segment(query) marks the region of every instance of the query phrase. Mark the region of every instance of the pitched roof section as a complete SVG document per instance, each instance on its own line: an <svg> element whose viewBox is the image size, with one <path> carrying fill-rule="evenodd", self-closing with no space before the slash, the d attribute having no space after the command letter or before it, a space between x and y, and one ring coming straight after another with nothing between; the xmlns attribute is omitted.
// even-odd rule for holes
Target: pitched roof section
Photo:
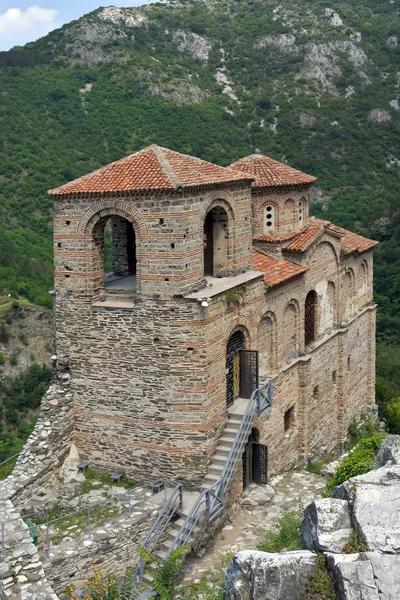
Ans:
<svg viewBox="0 0 400 600"><path fill-rule="evenodd" d="M372 249L374 247L380 243L374 240L369 239L337 226L332 224L330 228L335 231L344 235L341 240L341 249L345 254L358 253L362 253Z"/></svg>
<svg viewBox="0 0 400 600"><path fill-rule="evenodd" d="M290 240L288 244L283 247L284 252L293 253L305 253L312 245L323 233L327 233L335 237L340 239L341 251L345 254L362 253L371 249L380 243L364 237L342 228L333 224L329 221L317 219L313 217L308 222L306 226L296 233L291 233L284 236L276 236L272 233L268 236L259 237L256 241L272 244L283 243Z"/></svg>
<svg viewBox="0 0 400 600"><path fill-rule="evenodd" d="M315 177L308 175L285 164L261 154L254 154L239 160L230 165L231 168L251 174L255 176L255 180L252 184L253 189L268 187L290 186L302 184L311 184L316 181Z"/></svg>
<svg viewBox="0 0 400 600"><path fill-rule="evenodd" d="M253 248L253 269L257 271L264 271L264 281L271 289L288 282L300 276L308 270L308 267L296 264L286 259L278 260L270 257L258 250Z"/></svg>
<svg viewBox="0 0 400 600"><path fill-rule="evenodd" d="M158 192L169 192L184 188L189 188L241 181L250 181L254 179L251 175L229 168L225 168L203 160L176 152L156 145L151 145L136 153L110 164L84 176L47 192L52 196L89 194L100 195L122 192L142 193L151 191Z"/></svg>

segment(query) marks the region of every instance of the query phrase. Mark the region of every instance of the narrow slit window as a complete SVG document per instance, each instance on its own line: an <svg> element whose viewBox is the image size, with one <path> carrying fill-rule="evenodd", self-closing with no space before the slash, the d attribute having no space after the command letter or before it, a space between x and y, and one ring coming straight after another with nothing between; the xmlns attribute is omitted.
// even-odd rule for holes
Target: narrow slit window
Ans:
<svg viewBox="0 0 400 600"><path fill-rule="evenodd" d="M294 407L289 408L284 414L284 432L288 432L293 429L294 423Z"/></svg>
<svg viewBox="0 0 400 600"><path fill-rule="evenodd" d="M298 210L298 218L300 227L302 227L304 224L304 204L303 200L300 200Z"/></svg>

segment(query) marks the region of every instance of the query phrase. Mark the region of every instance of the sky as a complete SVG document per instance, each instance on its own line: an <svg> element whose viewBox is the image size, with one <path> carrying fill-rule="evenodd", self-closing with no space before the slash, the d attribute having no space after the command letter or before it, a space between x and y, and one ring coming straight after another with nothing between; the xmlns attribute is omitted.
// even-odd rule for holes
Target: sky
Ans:
<svg viewBox="0 0 400 600"><path fill-rule="evenodd" d="M62 25L102 6L139 6L148 2L145 0L44 0L0 0L0 50L7 50L16 45L21 45L39 38Z"/></svg>

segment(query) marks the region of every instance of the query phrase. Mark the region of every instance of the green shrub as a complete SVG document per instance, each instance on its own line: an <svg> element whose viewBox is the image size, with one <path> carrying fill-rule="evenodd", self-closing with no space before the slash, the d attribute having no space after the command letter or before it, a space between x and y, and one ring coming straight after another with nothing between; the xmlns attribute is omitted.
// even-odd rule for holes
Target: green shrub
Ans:
<svg viewBox="0 0 400 600"><path fill-rule="evenodd" d="M0 352L0 365L4 364L6 362L6 358L2 352Z"/></svg>
<svg viewBox="0 0 400 600"><path fill-rule="evenodd" d="M375 455L380 446L382 441L386 434L376 433L370 437L362 439L359 443L342 461L338 468L337 468L333 477L328 479L326 487L327 495L331 495L333 491L334 487L355 476L365 474L373 468L373 463Z"/></svg>
<svg viewBox="0 0 400 600"><path fill-rule="evenodd" d="M9 342L10 336L10 335L7 328L6 328L4 324L3 323L0 327L0 343L1 343L5 344Z"/></svg>
<svg viewBox="0 0 400 600"><path fill-rule="evenodd" d="M25 333L20 333L18 337L18 338L25 346L28 345L28 341L27 337Z"/></svg>
<svg viewBox="0 0 400 600"><path fill-rule="evenodd" d="M9 357L9 361L10 365L15 366L18 364L18 357L16 353L14 353Z"/></svg>
<svg viewBox="0 0 400 600"><path fill-rule="evenodd" d="M387 406L387 413L386 422L388 430L391 434L400 434L400 399L396 399Z"/></svg>
<svg viewBox="0 0 400 600"><path fill-rule="evenodd" d="M185 546L173 550L165 561L161 561L156 559L150 554L140 547L138 549L139 554L144 558L146 565L155 564L152 574L152 587L156 594L155 596L156 600L173 600L175 596L175 580L183 565L182 556L186 550Z"/></svg>
<svg viewBox="0 0 400 600"><path fill-rule="evenodd" d="M370 551L367 545L360 541L355 531L353 531L349 538L349 540L343 549L343 553L350 554L362 552L366 552Z"/></svg>
<svg viewBox="0 0 400 600"><path fill-rule="evenodd" d="M334 583L327 572L325 555L319 554L317 557L317 567L311 577L307 582L305 587L305 591L302 597L302 600L336 600L337 596L336 595Z"/></svg>
<svg viewBox="0 0 400 600"><path fill-rule="evenodd" d="M257 549L261 551L268 552L278 553L296 543L299 539L298 530L301 524L303 517L303 510L301 506L298 511L289 511L288 509L284 509L280 518L278 524L274 525L271 530L266 531L263 536L264 540L257 545Z"/></svg>
<svg viewBox="0 0 400 600"><path fill-rule="evenodd" d="M313 461L315 462L311 462L307 463L306 470L307 472L319 475L321 474L321 470L323 466L324 463L321 461Z"/></svg>
<svg viewBox="0 0 400 600"><path fill-rule="evenodd" d="M13 301L11 305L13 309L18 309L20 307L20 303L19 302L15 300L16 301Z"/></svg>

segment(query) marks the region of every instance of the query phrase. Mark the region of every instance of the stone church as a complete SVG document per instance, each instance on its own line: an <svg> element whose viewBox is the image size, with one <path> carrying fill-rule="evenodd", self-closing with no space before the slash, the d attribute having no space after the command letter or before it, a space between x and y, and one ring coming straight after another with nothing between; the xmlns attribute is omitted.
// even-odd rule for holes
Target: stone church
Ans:
<svg viewBox="0 0 400 600"><path fill-rule="evenodd" d="M225 168L154 145L49 192L55 204L54 232L56 337L57 354L68 361L74 400L73 439L80 456L93 468L109 472L120 471L141 481L163 476L173 477L194 488L207 487L219 478L254 392L270 384L268 409L255 413L242 458L236 465L238 489L252 481L266 482L266 475L327 451L346 438L348 425L374 408L375 306L372 299L373 249L376 243L325 221L309 216L310 190L315 178L260 154L248 156Z"/></svg>

